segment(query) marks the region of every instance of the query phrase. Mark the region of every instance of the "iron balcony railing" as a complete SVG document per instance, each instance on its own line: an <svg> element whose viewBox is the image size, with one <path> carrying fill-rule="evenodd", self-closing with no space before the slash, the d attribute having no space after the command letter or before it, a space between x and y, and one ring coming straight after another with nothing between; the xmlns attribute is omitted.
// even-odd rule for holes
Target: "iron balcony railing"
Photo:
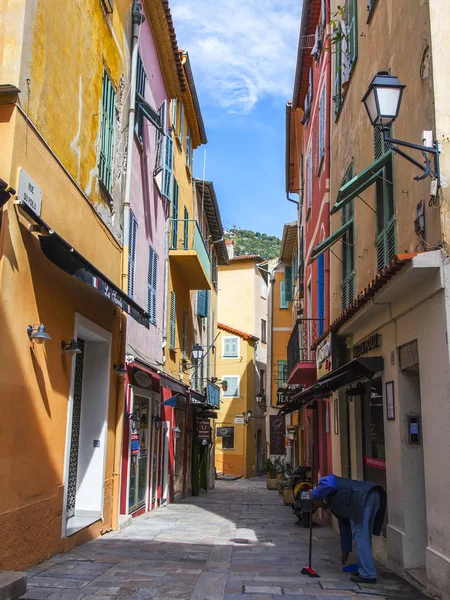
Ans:
<svg viewBox="0 0 450 600"><path fill-rule="evenodd" d="M200 231L197 221L193 219L171 219L170 240L170 250L185 251L195 251L197 254L207 276L211 278L211 262L207 247Z"/></svg>
<svg viewBox="0 0 450 600"><path fill-rule="evenodd" d="M301 362L315 362L315 352L310 348L324 331L324 319L303 318L298 319L288 342L288 373L290 375L297 364Z"/></svg>

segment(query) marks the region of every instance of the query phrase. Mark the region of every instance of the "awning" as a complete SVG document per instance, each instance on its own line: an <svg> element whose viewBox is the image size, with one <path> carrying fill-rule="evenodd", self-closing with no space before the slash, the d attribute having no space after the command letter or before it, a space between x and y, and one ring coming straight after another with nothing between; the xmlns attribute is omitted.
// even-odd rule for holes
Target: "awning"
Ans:
<svg viewBox="0 0 450 600"><path fill-rule="evenodd" d="M190 393L191 399L191 404L194 405L206 405L206 397L202 394L193 390L192 389Z"/></svg>
<svg viewBox="0 0 450 600"><path fill-rule="evenodd" d="M19 207L22 212L41 228L41 232L45 231L46 235L39 235L39 241L44 255L55 265L68 274L91 286L145 327L149 328L149 314L76 250L65 240L54 231L24 203L20 203Z"/></svg>
<svg viewBox="0 0 450 600"><path fill-rule="evenodd" d="M343 225L331 235L313 249L310 260L308 264L310 264L326 251L332 247L336 242L340 240L351 227L353 225L353 221L349 221Z"/></svg>
<svg viewBox="0 0 450 600"><path fill-rule="evenodd" d="M171 390L176 393L187 395L187 386L180 383L174 379L165 374L160 373L160 385L165 388Z"/></svg>
<svg viewBox="0 0 450 600"><path fill-rule="evenodd" d="M363 192L369 187L378 179L380 171L392 160L392 150L384 154L363 171L357 175L351 180L341 187L338 193L337 201L330 211L331 216L341 209L349 202Z"/></svg>
<svg viewBox="0 0 450 600"><path fill-rule="evenodd" d="M314 385L292 396L288 404L281 408L278 414L288 414L297 410L316 399L325 398L332 392L343 386L362 379L371 379L375 373L383 370L383 358L378 356L376 357L366 357L355 359L351 361L342 367L336 369L329 374L323 377Z"/></svg>

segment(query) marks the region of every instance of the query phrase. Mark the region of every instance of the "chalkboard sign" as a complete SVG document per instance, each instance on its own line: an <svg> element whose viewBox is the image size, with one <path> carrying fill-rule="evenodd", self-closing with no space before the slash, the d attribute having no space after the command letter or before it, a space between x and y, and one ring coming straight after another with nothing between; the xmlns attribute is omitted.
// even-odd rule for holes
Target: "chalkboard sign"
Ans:
<svg viewBox="0 0 450 600"><path fill-rule="evenodd" d="M270 454L275 455L285 455L285 416L270 415Z"/></svg>

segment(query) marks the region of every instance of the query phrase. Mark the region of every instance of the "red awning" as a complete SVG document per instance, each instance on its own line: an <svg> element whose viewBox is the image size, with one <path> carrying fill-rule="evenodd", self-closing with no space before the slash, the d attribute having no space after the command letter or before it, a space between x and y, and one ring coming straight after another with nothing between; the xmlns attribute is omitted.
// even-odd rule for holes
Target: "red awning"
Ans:
<svg viewBox="0 0 450 600"><path fill-rule="evenodd" d="M306 361L297 363L290 375L287 382L289 384L301 384L309 387L314 384L317 380L317 367L315 361Z"/></svg>

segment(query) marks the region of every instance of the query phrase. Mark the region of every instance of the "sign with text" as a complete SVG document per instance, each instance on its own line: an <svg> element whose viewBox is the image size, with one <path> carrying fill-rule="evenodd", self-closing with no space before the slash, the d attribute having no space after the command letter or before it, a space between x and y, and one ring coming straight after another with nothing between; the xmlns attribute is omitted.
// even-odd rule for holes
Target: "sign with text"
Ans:
<svg viewBox="0 0 450 600"><path fill-rule="evenodd" d="M277 415L270 415L270 455L285 455L285 417Z"/></svg>
<svg viewBox="0 0 450 600"><path fill-rule="evenodd" d="M244 418L242 415L238 415L234 417L234 423L237 424L243 424L245 423Z"/></svg>
<svg viewBox="0 0 450 600"><path fill-rule="evenodd" d="M353 345L353 358L358 358L366 354L372 350L381 347L381 334L374 334L358 343Z"/></svg>
<svg viewBox="0 0 450 600"><path fill-rule="evenodd" d="M217 427L216 429L216 433L217 437L233 437L234 433L234 427Z"/></svg>
<svg viewBox="0 0 450 600"><path fill-rule="evenodd" d="M317 379L319 379L329 373L333 370L333 366L332 353L333 350L331 333L316 347L316 357Z"/></svg>
<svg viewBox="0 0 450 600"><path fill-rule="evenodd" d="M27 173L23 169L19 169L18 198L24 203L30 207L37 216L41 216L42 193L41 189Z"/></svg>
<svg viewBox="0 0 450 600"><path fill-rule="evenodd" d="M198 439L205 439L209 440L210 438L210 423L209 419L203 419L197 418L197 429Z"/></svg>

